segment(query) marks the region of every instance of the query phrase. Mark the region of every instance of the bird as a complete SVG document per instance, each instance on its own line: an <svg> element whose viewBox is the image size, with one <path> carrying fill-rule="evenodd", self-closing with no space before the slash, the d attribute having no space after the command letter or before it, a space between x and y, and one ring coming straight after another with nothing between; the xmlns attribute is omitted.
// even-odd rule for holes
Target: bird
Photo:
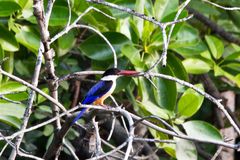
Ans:
<svg viewBox="0 0 240 160"><path fill-rule="evenodd" d="M131 70L120 70L116 68L109 68L111 69L107 69L103 74L102 78L88 91L85 97L81 103L82 104L91 104L105 106L104 104L104 100L108 98L113 92L116 87L116 79L122 76L133 76L138 74L139 72ZM72 122L72 124L73 124L82 117L85 112L86 112L87 108L82 108L82 109L78 115L76 116Z"/></svg>

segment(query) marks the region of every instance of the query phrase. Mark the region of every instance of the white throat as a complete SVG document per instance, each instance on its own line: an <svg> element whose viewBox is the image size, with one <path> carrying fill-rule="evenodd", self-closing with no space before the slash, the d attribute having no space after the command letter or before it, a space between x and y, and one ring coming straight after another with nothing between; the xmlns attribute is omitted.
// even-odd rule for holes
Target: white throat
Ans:
<svg viewBox="0 0 240 160"><path fill-rule="evenodd" d="M120 76L116 75L107 75L109 76L105 76L101 78L101 80L110 81L116 81L116 79Z"/></svg>

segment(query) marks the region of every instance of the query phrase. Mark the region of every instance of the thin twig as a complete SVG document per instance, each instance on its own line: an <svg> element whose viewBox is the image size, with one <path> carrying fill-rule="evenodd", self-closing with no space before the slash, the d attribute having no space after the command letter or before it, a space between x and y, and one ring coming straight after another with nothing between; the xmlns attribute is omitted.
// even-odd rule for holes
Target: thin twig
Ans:
<svg viewBox="0 0 240 160"><path fill-rule="evenodd" d="M33 90L31 90L29 94L28 100L27 102L27 106L24 113L23 118L23 122L21 126L20 131L26 129L30 116L32 112L33 100L34 102L35 96L35 91ZM42 61L42 57L43 47L42 43L40 43L40 48L39 46L38 54L35 66L34 74L32 80L32 85L37 88L39 76L41 68ZM16 138L15 144L17 148L13 150L12 151L9 159L13 159L15 158L18 151L20 145L24 136L24 133L19 135Z"/></svg>
<svg viewBox="0 0 240 160"><path fill-rule="evenodd" d="M68 6L68 13L69 13L68 17L68 21L66 26L67 28L70 24L71 20L71 7L70 0L67 0Z"/></svg>
<svg viewBox="0 0 240 160"><path fill-rule="evenodd" d="M194 19L195 18L205 25L206 26L210 28L212 32L213 32L221 37L225 40L229 42L234 43L240 45L240 40L236 35L236 37L232 35L232 34L228 32L223 28L214 22L204 15L197 11L189 7L186 7L189 12L190 13L194 15Z"/></svg>
<svg viewBox="0 0 240 160"><path fill-rule="evenodd" d="M13 139L17 136L23 133L26 133L37 129L47 125L48 124L49 124L66 115L70 115L68 114L78 109L80 107L78 106L75 107L67 111L62 113L58 116L52 118L44 122L38 124L34 126L27 128L24 130L15 132L15 133L10 136L5 136L6 139ZM0 140L4 140L5 139L0 137Z"/></svg>
<svg viewBox="0 0 240 160"><path fill-rule="evenodd" d="M6 96L0 95L0 99L2 99L11 103L17 104L21 104L21 102L11 100L11 99L4 97Z"/></svg>
<svg viewBox="0 0 240 160"><path fill-rule="evenodd" d="M107 140L108 142L111 138L114 130L116 119L116 118L113 114L113 117L111 129L108 136Z"/></svg>
<svg viewBox="0 0 240 160"><path fill-rule="evenodd" d="M42 96L46 98L56 105L64 111L66 111L65 107L60 103L53 98L42 91L36 87L29 83L19 78L4 71L0 68L0 73L20 83L28 87L42 95Z"/></svg>
<svg viewBox="0 0 240 160"><path fill-rule="evenodd" d="M114 149L108 152L97 157L94 157L86 160L95 160L103 158L112 154L120 150L127 145L127 141L126 141Z"/></svg>
<svg viewBox="0 0 240 160"><path fill-rule="evenodd" d="M201 90L192 84L188 82L178 79L178 78L167 75L162 74L158 73L147 73L148 75L152 76L166 79L176 82L180 84L188 87L194 90L198 93L202 95L206 98L210 100L212 102L217 105L220 110L222 110L222 111L225 115L229 121L236 131L237 131L238 135L240 135L240 130L236 124L233 120L232 118L226 110L224 106L221 104L221 100L216 99L212 96L205 92ZM142 74L138 74L140 75L144 75L145 73L140 73Z"/></svg>
<svg viewBox="0 0 240 160"><path fill-rule="evenodd" d="M52 11L52 10L55 0L48 0L48 3L46 13L46 14L45 18L46 16L45 21L46 25L48 28L50 18Z"/></svg>
<svg viewBox="0 0 240 160"><path fill-rule="evenodd" d="M128 142L127 151L126 149L124 160L128 160L128 158L132 149L133 138L134 136L134 131L135 127L133 125L134 123L132 118L129 113L129 112L126 111L121 109L122 108L118 107L120 109L120 113L127 119L129 127L129 131Z"/></svg>
<svg viewBox="0 0 240 160"><path fill-rule="evenodd" d="M8 143L6 143L3 147L0 153L0 157L2 157L2 155L7 147L8 145Z"/></svg>
<svg viewBox="0 0 240 160"><path fill-rule="evenodd" d="M79 160L79 159L71 147L72 146L70 146L66 143L64 138L63 137L63 142L64 146L68 149L74 158L75 160Z"/></svg>
<svg viewBox="0 0 240 160"><path fill-rule="evenodd" d="M75 72L64 76L59 78L57 81L60 83L60 82L76 78L81 76L92 75L100 75L104 73L104 71L82 71L80 72Z"/></svg>
<svg viewBox="0 0 240 160"><path fill-rule="evenodd" d="M100 156L103 152L103 150L101 146L101 138L99 132L98 122L95 121L95 116L93 119L93 124L95 129L96 137L96 153L95 151L96 157Z"/></svg>
<svg viewBox="0 0 240 160"><path fill-rule="evenodd" d="M225 7L210 1L206 0L202 0L202 1L210 4L216 7L226 10L232 10L230 11L235 10L240 10L240 7Z"/></svg>
<svg viewBox="0 0 240 160"><path fill-rule="evenodd" d="M114 19L114 18L110 16L96 8L92 7L90 7L86 9L73 23L64 28L64 30L63 30L57 34L50 40L50 44L52 43L60 37L69 32L71 29L76 28L86 28L91 30L98 34L99 36L105 40L105 41L109 46L113 53L114 61L114 67L117 68L117 55L115 50L113 46L112 45L104 35L100 32L92 27L85 25L83 25L77 24L82 17L86 15L86 14L92 10L94 10L100 13L101 13L109 18Z"/></svg>
<svg viewBox="0 0 240 160"><path fill-rule="evenodd" d="M216 159L219 155L221 152L223 148L221 145L219 148L218 146L218 148L214 155L211 159L212 160L216 160Z"/></svg>
<svg viewBox="0 0 240 160"><path fill-rule="evenodd" d="M175 144L176 142L173 140L164 140L156 139L142 138L135 137L133 140L136 141L152 142L161 143L171 143Z"/></svg>
<svg viewBox="0 0 240 160"><path fill-rule="evenodd" d="M154 65L155 66L150 68L152 69L153 68L161 62L161 60L163 61L162 64L164 66L166 66L167 54L167 50L168 46L167 42L168 42L166 34L166 27L170 25L171 25L174 27L175 24L178 23L185 21L193 17L192 16L191 14L189 17L184 18L180 20L176 20L178 19L178 17L182 11L180 7L180 12L178 12L176 16L174 21L162 23L156 20L155 18L146 16L145 14L136 12L135 10L125 7L121 6L111 3L105 1L93 0L85 0L88 2L99 4L112 8L128 13L134 16L138 17L142 19L150 22L158 26L162 30L163 40L163 51L161 56ZM185 5L183 8L184 9Z"/></svg>
<svg viewBox="0 0 240 160"><path fill-rule="evenodd" d="M39 160L43 160L43 159L36 156L32 155L28 153L28 154L21 152L23 151L18 150L15 144L14 144L4 136L3 137L2 133L0 133L0 137L7 142L7 144L11 146L14 150L17 150L17 153L16 151L16 155L18 155L20 156L29 158ZM11 158L12 158L10 154L9 160ZM13 158L15 159L16 156Z"/></svg>
<svg viewBox="0 0 240 160"><path fill-rule="evenodd" d="M174 129L174 128L161 118L155 115L149 115L151 116L144 117L139 120L138 120L134 122L134 126L135 126L139 123L144 120L153 118L158 120L170 130L171 130L177 134L179 133Z"/></svg>

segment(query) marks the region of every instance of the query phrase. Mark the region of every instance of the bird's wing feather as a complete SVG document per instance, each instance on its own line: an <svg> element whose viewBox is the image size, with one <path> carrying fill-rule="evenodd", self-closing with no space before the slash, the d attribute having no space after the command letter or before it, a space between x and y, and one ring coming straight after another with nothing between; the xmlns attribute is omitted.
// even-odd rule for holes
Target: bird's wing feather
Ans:
<svg viewBox="0 0 240 160"><path fill-rule="evenodd" d="M92 87L88 92L86 96L82 102L82 104L90 104L94 102L96 100L101 97L109 91L111 87L113 82L111 81L100 81Z"/></svg>
<svg viewBox="0 0 240 160"><path fill-rule="evenodd" d="M86 95L85 99L82 102L82 104L90 104L94 102L96 100L101 97L108 92L111 88L113 82L111 81L100 81L92 87L88 92ZM72 125L79 119L81 118L87 109L88 108L83 108L74 120L73 119Z"/></svg>

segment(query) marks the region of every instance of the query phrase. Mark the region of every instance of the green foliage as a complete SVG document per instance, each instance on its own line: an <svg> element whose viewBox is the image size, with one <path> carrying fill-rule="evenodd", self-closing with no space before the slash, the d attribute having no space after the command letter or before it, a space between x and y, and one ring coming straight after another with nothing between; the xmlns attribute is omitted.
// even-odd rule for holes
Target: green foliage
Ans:
<svg viewBox="0 0 240 160"><path fill-rule="evenodd" d="M165 68L159 65L152 72L168 75L192 83L201 90L205 90L199 79L199 75L206 74L216 83L216 87L220 90L232 90L239 94L240 80L240 46L227 42L198 22L191 19L191 23L183 22L176 24L171 37L168 49L167 64ZM194 117L210 110L205 106L204 97L192 89L184 87L172 81L157 77L151 77L147 79L142 77L133 79L127 78L120 78L114 94L116 101L125 104L130 104L126 108L143 117L153 115L163 118L179 132L183 132L183 128L189 136L209 140L223 141L219 130L210 124L208 119L201 121ZM160 28L152 23L118 10L104 6L93 5L103 12L115 18L111 19L103 14L93 10L87 14L78 22L92 27L102 33L112 45L117 54L119 69L134 69L138 71L146 71L153 65L162 54L163 38ZM31 0L5 0L0 2L0 65L4 70L31 83L40 42L39 28L33 13ZM50 46L56 53L54 60L56 75L60 77L73 72L87 70L104 70L113 66L113 53L106 41L94 31L85 29L73 29L58 39ZM28 88L0 74L0 96L4 97L0 99L0 127L4 130L8 130L9 125L13 131L20 128L28 97ZM109 0L109 2L130 8L147 16L152 17L161 22L168 22L173 20L179 8L180 0ZM239 22L240 16L239 12L227 12L216 8L199 0L192 0L189 6L207 16L236 37L240 35ZM176 158L180 160L193 160L197 159L196 147L192 142L168 136L150 128L146 135L158 139L173 139L177 144L154 144L163 150L172 158ZM53 125L47 125L43 128L35 131L23 141L30 151L37 152L48 147L53 137L54 129ZM51 38L65 28L68 21L69 12L66 1L56 1L50 19L48 26ZM28 125L31 125L50 118L52 113L49 101L37 94L34 100L34 109ZM60 83L58 92L59 100L67 109L72 102L72 81L65 81ZM92 4L84 1L71 0L71 23ZM48 77L45 68L41 68L38 88L49 95L48 87L46 81ZM82 78L81 85L80 100L93 84L89 79L98 79L99 75L95 77ZM240 5L238 1L219 1L215 2L229 6ZM188 16L188 11L184 10L180 15L180 19ZM40 138L45 139L44 145L33 142ZM72 128L71 133L71 141L78 134ZM170 26L165 31L169 33ZM166 128L161 124L157 124L161 127ZM46 65L43 60L42 65Z"/></svg>
<svg viewBox="0 0 240 160"><path fill-rule="evenodd" d="M184 123L183 126L187 134L192 137L197 138L201 137L199 138L206 140L212 140L221 141L222 143L223 139L221 135L220 132L220 131L210 124L206 122L202 121L198 121L196 120L194 121L189 121Z"/></svg>
<svg viewBox="0 0 240 160"><path fill-rule="evenodd" d="M182 117L187 118L185 117L190 117L196 113L200 108L204 99L204 97L203 96L199 94L195 91L191 89L187 89L183 94L179 100L178 105L178 114ZM201 90L203 90L203 86L200 84L198 85L194 85L197 87Z"/></svg>
<svg viewBox="0 0 240 160"><path fill-rule="evenodd" d="M183 139L176 139L176 158L179 160L197 160L198 158L197 154L197 150L193 142L188 141Z"/></svg>
<svg viewBox="0 0 240 160"><path fill-rule="evenodd" d="M80 47L81 52L88 57L94 60L102 60L100 61L111 59L113 58L113 54L112 51L107 43L103 39L103 38L98 35L93 35L80 44L79 49ZM118 56L119 55L120 57L121 52L121 48L126 44L130 43L130 42L127 37L119 33L113 32L108 32L104 34L104 35L113 46Z"/></svg>

